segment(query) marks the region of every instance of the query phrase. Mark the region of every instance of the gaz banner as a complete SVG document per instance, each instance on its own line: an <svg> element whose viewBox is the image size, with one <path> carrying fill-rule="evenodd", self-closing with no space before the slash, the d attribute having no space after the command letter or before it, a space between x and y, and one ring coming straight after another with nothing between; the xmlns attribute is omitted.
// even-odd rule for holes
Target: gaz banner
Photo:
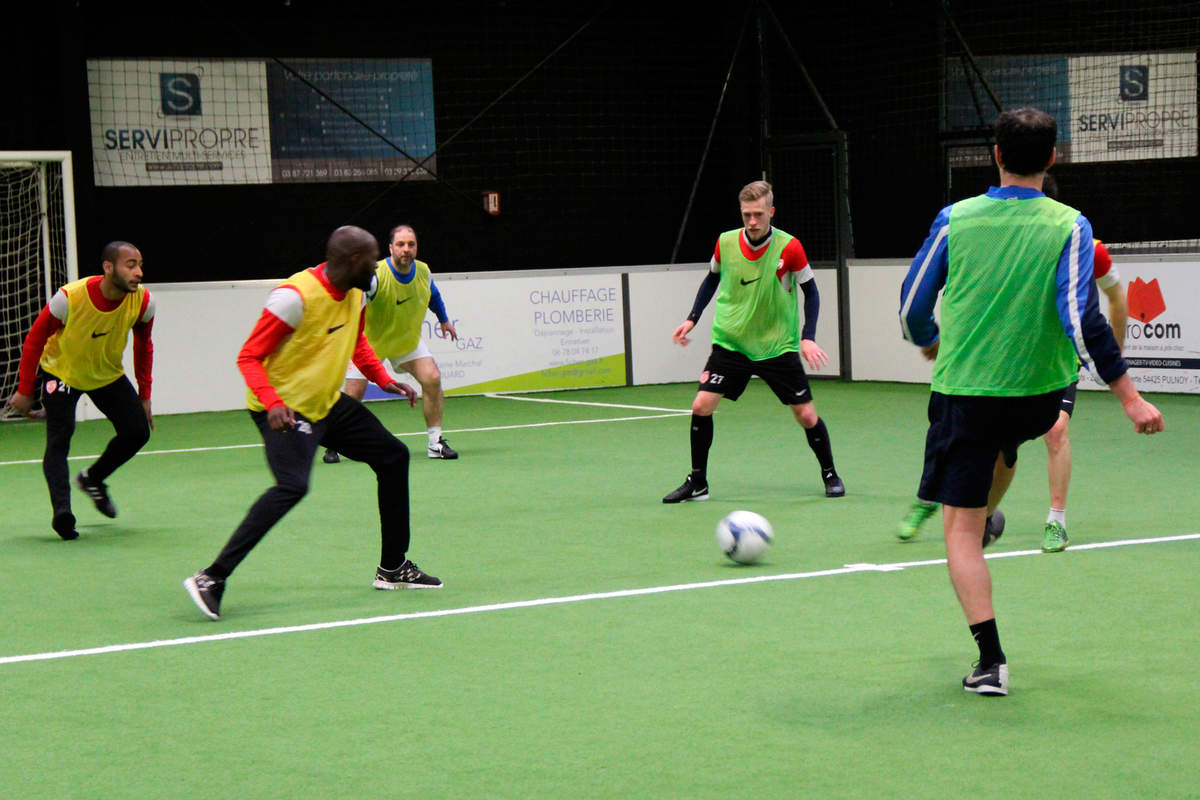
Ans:
<svg viewBox="0 0 1200 800"><path fill-rule="evenodd" d="M552 278L505 278L441 281L434 277L458 336L457 341L442 335L431 312L423 324L422 336L441 370L442 382L447 394L528 391L626 385L626 356L623 299L620 274L589 274ZM367 396L391 397L376 389ZM382 357L404 354L378 353Z"/></svg>

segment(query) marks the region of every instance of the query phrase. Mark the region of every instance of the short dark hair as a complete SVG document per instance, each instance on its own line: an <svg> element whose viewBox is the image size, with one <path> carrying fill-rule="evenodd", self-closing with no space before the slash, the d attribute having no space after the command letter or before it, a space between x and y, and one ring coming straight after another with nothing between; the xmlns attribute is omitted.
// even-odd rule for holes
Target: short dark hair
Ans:
<svg viewBox="0 0 1200 800"><path fill-rule="evenodd" d="M411 224L402 223L392 228L388 237L388 245L390 246L394 240L396 232L403 229L407 229L412 231L415 239L416 237L416 233L415 229Z"/></svg>
<svg viewBox="0 0 1200 800"><path fill-rule="evenodd" d="M1057 135L1057 125L1053 117L1038 108L1023 107L1002 112L996 119L993 127L1003 169L1012 174L1024 176L1036 175L1046 169L1054 152Z"/></svg>
<svg viewBox="0 0 1200 800"><path fill-rule="evenodd" d="M127 247L137 251L137 248L131 243L124 241L113 241L104 246L101 256L102 262L109 262L117 265L120 255L120 250Z"/></svg>

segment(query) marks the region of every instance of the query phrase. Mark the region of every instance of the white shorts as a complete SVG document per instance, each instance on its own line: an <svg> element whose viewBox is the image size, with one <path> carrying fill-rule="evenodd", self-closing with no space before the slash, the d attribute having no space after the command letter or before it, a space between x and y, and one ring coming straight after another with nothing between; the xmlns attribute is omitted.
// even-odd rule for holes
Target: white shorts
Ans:
<svg viewBox="0 0 1200 800"><path fill-rule="evenodd" d="M402 365L420 358L427 357L432 358L432 354L425 340L421 339L415 349L404 355L391 358L381 357L380 360L395 373L405 372ZM366 380L365 377L352 361L348 365L346 379L353 379Z"/></svg>

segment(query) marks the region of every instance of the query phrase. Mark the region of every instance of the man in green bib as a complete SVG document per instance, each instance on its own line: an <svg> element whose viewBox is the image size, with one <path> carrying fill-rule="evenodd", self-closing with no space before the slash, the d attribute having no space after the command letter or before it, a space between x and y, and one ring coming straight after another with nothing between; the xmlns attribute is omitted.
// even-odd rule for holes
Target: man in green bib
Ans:
<svg viewBox="0 0 1200 800"><path fill-rule="evenodd" d="M991 579L982 549L988 541L987 516L995 510L1012 480L1020 443L1043 436L1057 419L1064 391L1075 381L1080 363L1117 395L1136 432L1150 434L1164 430L1160 412L1137 393L1110 328L1099 310L1093 274L1094 249L1091 225L1081 213L1042 194L1045 171L1055 162L1056 120L1039 109L1023 108L1001 113L995 122L993 154L1000 173L1000 186L947 207L938 214L902 285L900 317L904 336L934 362L924 469L917 495L922 502L943 504L943 523L950 577L980 654L976 668L961 681L965 691L988 695L1008 694L1008 663L1000 645L992 602ZM942 297L940 327L932 315L939 291Z"/></svg>
<svg viewBox="0 0 1200 800"><path fill-rule="evenodd" d="M800 355L814 370L828 363L828 356L814 341L820 301L813 272L800 241L770 224L774 214L772 186L766 181L755 181L743 187L738 196L744 227L725 232L719 238L707 274L688 317L673 333L674 342L684 347L691 342L687 337L714 294L718 296L712 332L712 352L700 377L699 388L691 409L691 471L681 486L664 497L663 503L708 500L707 461L713 438L713 415L722 397L737 401L753 375L760 376L800 423L819 464L827 498L845 496L845 486L835 470L827 427L816 411ZM799 325L797 286L804 295L805 322L802 332Z"/></svg>

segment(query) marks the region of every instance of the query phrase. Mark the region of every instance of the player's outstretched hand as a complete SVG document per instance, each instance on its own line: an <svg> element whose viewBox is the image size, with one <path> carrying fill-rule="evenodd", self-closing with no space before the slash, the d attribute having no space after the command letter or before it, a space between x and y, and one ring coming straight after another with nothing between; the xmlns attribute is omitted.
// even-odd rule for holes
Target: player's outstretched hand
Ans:
<svg viewBox="0 0 1200 800"><path fill-rule="evenodd" d="M1161 414L1155 406L1139 395L1122 405L1126 414L1134 424L1135 433L1152 434L1163 431L1165 426Z"/></svg>
<svg viewBox="0 0 1200 800"><path fill-rule="evenodd" d="M154 421L152 411L151 400L150 398L146 398L141 401L150 429L154 431Z"/></svg>
<svg viewBox="0 0 1200 800"><path fill-rule="evenodd" d="M685 320L681 325L677 327L673 333L672 338L673 342L681 346L686 346L690 344L690 339L687 338L687 334L694 328L695 323L690 320Z"/></svg>
<svg viewBox="0 0 1200 800"><path fill-rule="evenodd" d="M388 393L400 395L408 399L410 407L414 407L416 402L417 394L414 388L406 384L393 381L381 388Z"/></svg>
<svg viewBox="0 0 1200 800"><path fill-rule="evenodd" d="M456 330L452 322L449 321L445 322L439 322L438 325L442 333L442 338L449 336L452 340L456 341L458 337L457 336Z"/></svg>
<svg viewBox="0 0 1200 800"><path fill-rule="evenodd" d="M815 370L825 366L828 362L828 356L814 341L806 339L801 341L801 354L811 369Z"/></svg>
<svg viewBox="0 0 1200 800"><path fill-rule="evenodd" d="M294 412L290 408L285 405L279 405L268 410L267 415L268 423L272 430L279 432L286 432L295 427L296 422Z"/></svg>
<svg viewBox="0 0 1200 800"><path fill-rule="evenodd" d="M15 391L8 401L8 406L20 413L21 416L27 417L32 409L34 399L32 395L25 395Z"/></svg>

